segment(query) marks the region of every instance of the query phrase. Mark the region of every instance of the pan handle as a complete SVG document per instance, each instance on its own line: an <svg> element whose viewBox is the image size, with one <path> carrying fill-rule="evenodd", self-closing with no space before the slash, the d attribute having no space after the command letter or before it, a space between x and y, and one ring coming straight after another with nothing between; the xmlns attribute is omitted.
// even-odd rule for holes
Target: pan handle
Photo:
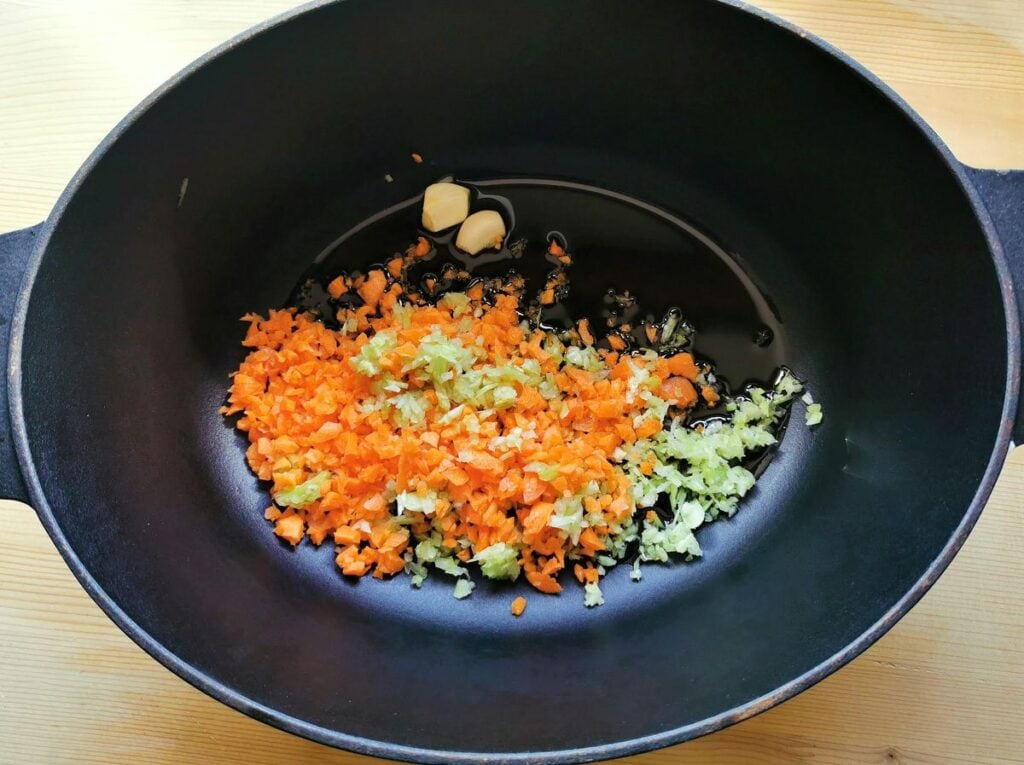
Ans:
<svg viewBox="0 0 1024 765"><path fill-rule="evenodd" d="M28 501L29 496L21 474L14 446L9 397L10 348L12 321L25 272L38 235L43 224L0 235L0 357L3 361L4 374L0 379L0 498Z"/></svg>
<svg viewBox="0 0 1024 765"><path fill-rule="evenodd" d="M964 166L968 175L989 212L1001 243L1010 269L1022 324L1024 329L1024 170L983 170ZM1016 444L1024 443L1024 395L1018 403L1017 416L1013 431L1013 439Z"/></svg>

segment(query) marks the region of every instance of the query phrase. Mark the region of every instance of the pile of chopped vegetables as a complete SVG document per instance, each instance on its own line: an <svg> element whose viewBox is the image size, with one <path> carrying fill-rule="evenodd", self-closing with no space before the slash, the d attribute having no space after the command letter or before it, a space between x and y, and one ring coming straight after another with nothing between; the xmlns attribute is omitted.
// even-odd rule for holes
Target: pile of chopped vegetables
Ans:
<svg viewBox="0 0 1024 765"><path fill-rule="evenodd" d="M656 348L627 352L619 342L598 345L586 320L569 332L557 332L530 320L521 278L469 279L459 292L415 288L403 277L411 266L432 253L433 245L423 238L403 255L363 275L338 277L326 287L337 305L336 324L291 308L249 317L244 345L252 350L233 377L225 415L241 413L236 426L248 435L247 459L256 476L269 483L274 504L265 512L278 536L295 546L307 537L316 546L330 539L336 547L336 562L345 575L385 577L405 571L417 588L433 570L454 578L454 597L463 599L473 591L472 567L490 579L515 580L521 576L543 594L562 591L559 574L567 568L582 585L586 606L603 604L599 580L614 565L631 560L633 580L641 579L641 563L702 554L693 530L722 514L731 515L756 481L748 459L773 445L790 401L803 390L800 381L786 371L767 389L752 387L739 396L724 396L711 367L680 347L680 334L664 326ZM553 240L548 254L558 266L534 302L544 304L556 298L572 258ZM719 416L691 423L689 414L698 407L718 407ZM808 422L820 420L820 406L808 408ZM518 597L511 610L518 616L527 604Z"/></svg>

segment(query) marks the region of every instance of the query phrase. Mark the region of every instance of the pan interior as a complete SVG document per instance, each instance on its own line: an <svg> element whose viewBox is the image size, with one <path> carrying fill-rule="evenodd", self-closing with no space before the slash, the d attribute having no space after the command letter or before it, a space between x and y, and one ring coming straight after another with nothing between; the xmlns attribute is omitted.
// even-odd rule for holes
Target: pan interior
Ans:
<svg viewBox="0 0 1024 765"><path fill-rule="evenodd" d="M56 528L111 602L194 674L227 686L295 728L333 743L366 748L377 742L438 752L484 752L512 756L616 744L686 727L689 732L809 672L871 628L920 578L954 533L984 474L999 427L1007 368L1007 337L997 275L973 211L940 153L887 97L819 49L730 5L707 2L572 2L349 2L317 7L234 48L165 93L112 142L59 213L31 295L22 350L24 422L34 469ZM706 557L697 564L649 568L641 585L615 570L604 585L606 606L586 611L571 591L559 598L531 597L526 617L513 621L507 610L516 588L481 586L468 601L454 602L447 582L346 581L335 572L329 547L290 550L273 537L260 515L268 500L242 461L243 440L218 414L230 373L242 359L240 315L281 305L312 262L361 221L414 197L426 184L447 173L470 180L498 180L532 237L556 228L578 244L573 280L582 301L610 287L634 289L655 312L676 304L699 328L698 345L739 383L784 361L809 381L827 416L818 432L791 426L778 454L737 516L700 532ZM328 251L327 261L352 267L406 245L412 228L396 217L395 243L385 224ZM776 330L772 346L752 351L749 333L761 322Z"/></svg>

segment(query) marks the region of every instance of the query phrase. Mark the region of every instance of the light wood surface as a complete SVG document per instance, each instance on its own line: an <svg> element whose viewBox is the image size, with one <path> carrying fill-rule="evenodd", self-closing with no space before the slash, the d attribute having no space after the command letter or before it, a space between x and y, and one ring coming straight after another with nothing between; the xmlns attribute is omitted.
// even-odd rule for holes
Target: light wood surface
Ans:
<svg viewBox="0 0 1024 765"><path fill-rule="evenodd" d="M820 685L766 714L690 744L620 761L637 765L753 762L1024 762L1024 452L1018 450L1009 461L981 521L949 571L917 607L872 649ZM112 625L76 583L28 507L0 501L0 763L242 763L249 765L296 763L370 764L376 760L335 751L274 730L212 701L155 663ZM291 4L277 0L0 0L0 232L40 222L79 164L115 122L164 79L219 42ZM1024 0L763 0L757 4L824 37L874 70L928 120L962 160L982 167L1024 167Z"/></svg>

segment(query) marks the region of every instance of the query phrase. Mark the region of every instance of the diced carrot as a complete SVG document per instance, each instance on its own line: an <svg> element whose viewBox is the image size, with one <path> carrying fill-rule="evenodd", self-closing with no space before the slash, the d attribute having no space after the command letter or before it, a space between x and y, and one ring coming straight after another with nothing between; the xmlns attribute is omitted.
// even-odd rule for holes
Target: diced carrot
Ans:
<svg viewBox="0 0 1024 765"><path fill-rule="evenodd" d="M592 553L605 549L605 546L591 526L582 531L580 538L580 544L587 552Z"/></svg>
<svg viewBox="0 0 1024 765"><path fill-rule="evenodd" d="M276 534L296 546L307 536L314 544L333 538L338 568L346 575L384 577L402 572L412 547L431 534L439 534L441 548L470 565L475 553L502 542L519 552L524 578L540 592L559 593L558 575L568 566L581 583L595 583L599 576L595 560L609 539L611 524L625 524L635 508L629 476L611 457L618 449L657 434L663 421L649 416L645 397L635 395L635 371L641 366L661 381L658 395L689 407L699 399L691 380L699 371L690 353L655 359L627 355L628 339L614 331L608 340L612 348L596 351L604 370L583 369L550 349L551 332L520 327L522 279L481 278L465 287L469 274L456 266L439 272L474 299L472 312L455 312L444 302L429 304L406 281L409 265L433 251L430 241L422 237L404 254L354 280L341 276L327 284L333 298L354 290L364 304L339 308L336 317L343 330L333 330L310 315L294 310L271 311L266 317L251 315L243 344L251 351L233 377L225 413L239 413L238 428L250 439L246 457L256 476L271 483L273 493L299 491L298 506L264 511ZM496 401L460 401L434 384L418 360L427 337L458 343L471 353L462 373L532 365L528 379L539 373L546 385L521 382L514 372L485 389ZM551 526L559 502L581 496L589 524L576 537ZM549 306L566 284L564 268L558 267L537 299ZM585 318L575 325L581 343L593 346L596 336ZM639 461L640 474L653 475L656 459L649 453ZM548 251L566 266L569 256L556 241ZM701 386L700 396L710 403L717 394L711 386ZM385 331L393 336L382 346L374 339ZM437 282L422 287L436 297ZM404 396L407 410L397 407L397 396ZM458 405L464 408L454 419L449 414Z"/></svg>
<svg viewBox="0 0 1024 765"><path fill-rule="evenodd" d="M661 421L655 418L650 418L643 421L635 430L637 439L643 439L648 438L661 431L662 427Z"/></svg>
<svg viewBox="0 0 1024 765"><path fill-rule="evenodd" d="M294 546L298 544L302 539L304 535L304 522L302 517L298 515L285 515L278 518L275 525L275 534L284 539Z"/></svg>
<svg viewBox="0 0 1024 765"><path fill-rule="evenodd" d="M562 591L562 587L552 576L543 574L538 571L527 571L526 574L527 581L535 588L541 592L549 594L556 594Z"/></svg>
<svg viewBox="0 0 1024 765"><path fill-rule="evenodd" d="M340 526L334 530L334 540L336 544L343 545L355 545L360 542L361 536L359 531L350 526Z"/></svg>
<svg viewBox="0 0 1024 765"><path fill-rule="evenodd" d="M526 598L522 596L518 596L513 601L511 607L511 612L513 616L518 617L524 613L527 603Z"/></svg>
<svg viewBox="0 0 1024 765"><path fill-rule="evenodd" d="M376 307L387 286L387 278L382 270L375 270L369 272L362 284L357 291L359 295L363 300L366 305L372 308Z"/></svg>
<svg viewBox="0 0 1024 765"><path fill-rule="evenodd" d="M336 563L344 574L352 576L361 576L365 574L369 571L369 566L366 561L361 558L358 550L355 546L343 547L336 557Z"/></svg>
<svg viewBox="0 0 1024 765"><path fill-rule="evenodd" d="M697 401L697 394L692 383L686 377L674 376L666 379L661 385L658 390L658 395L667 400L674 401L679 406L685 408L693 406Z"/></svg>
<svg viewBox="0 0 1024 765"><path fill-rule="evenodd" d="M419 236L416 244L412 249L411 255L418 259L426 257L430 253L432 246L428 239Z"/></svg>
<svg viewBox="0 0 1024 765"><path fill-rule="evenodd" d="M388 273L394 278L398 279L401 275L404 268L404 261L400 258L394 258L388 261L387 266Z"/></svg>
<svg viewBox="0 0 1024 765"><path fill-rule="evenodd" d="M332 298L337 299L348 292L348 286L347 281L344 276L338 276L330 282L327 287L327 291Z"/></svg>
<svg viewBox="0 0 1024 765"><path fill-rule="evenodd" d="M501 474L503 471L503 465L498 459L487 453L482 451L471 451L467 450L464 454L460 454L459 459L463 462L480 471L495 474Z"/></svg>
<svg viewBox="0 0 1024 765"><path fill-rule="evenodd" d="M632 443L637 440L637 436L635 430L630 422L618 422L615 426L617 434L621 439L627 443Z"/></svg>
<svg viewBox="0 0 1024 765"><path fill-rule="evenodd" d="M582 341L587 345L593 345L595 341L593 334L590 328L590 324L589 319L583 318L578 323L577 327Z"/></svg>
<svg viewBox="0 0 1024 765"><path fill-rule="evenodd" d="M524 534L529 535L537 534L546 527L547 523L554 511L554 505L550 503L537 503L529 511L523 523L524 529Z"/></svg>
<svg viewBox="0 0 1024 765"><path fill-rule="evenodd" d="M695 363L692 355L684 352L674 355L668 359L668 369L671 374L675 375L679 375L690 381L695 381L699 374L699 370Z"/></svg>
<svg viewBox="0 0 1024 765"><path fill-rule="evenodd" d="M701 395L706 403L711 406L717 406L720 400L720 395L711 385L704 385L701 389Z"/></svg>

